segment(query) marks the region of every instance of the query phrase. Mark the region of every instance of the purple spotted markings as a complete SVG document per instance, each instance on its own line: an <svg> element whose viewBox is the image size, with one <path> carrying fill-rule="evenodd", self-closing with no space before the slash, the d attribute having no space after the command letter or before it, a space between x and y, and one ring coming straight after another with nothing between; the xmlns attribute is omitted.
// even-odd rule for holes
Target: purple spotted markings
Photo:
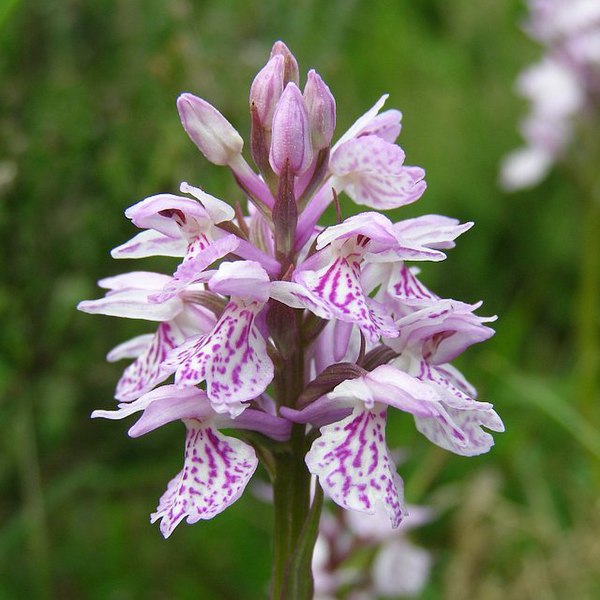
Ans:
<svg viewBox="0 0 600 600"><path fill-rule="evenodd" d="M266 341L255 323L256 314L264 307L257 302L252 302L247 305L230 302L211 332L192 339L170 353L163 364L166 372L175 368L175 384L182 386L188 386L206 382L206 388L209 399L217 412L228 412L234 416L241 413L245 407L245 403L261 395L273 378L273 364L266 351Z"/></svg>
<svg viewBox="0 0 600 600"><path fill-rule="evenodd" d="M378 505L382 504L389 516L393 527L398 527L406 511L403 501L403 485L389 456L385 441L386 407L376 406L374 410L355 410L352 414L341 421L322 427L320 437L313 445L306 457L307 466L312 473L318 476L320 485L337 504L347 509L374 514Z"/></svg>
<svg viewBox="0 0 600 600"><path fill-rule="evenodd" d="M152 389L166 378L163 372L162 366L169 352L176 347L185 339L174 323L170 322L165 322L160 324L155 334L151 339L149 344L136 359L133 363L126 368L117 385L115 396L119 401L127 401L134 400L146 392Z"/></svg>
<svg viewBox="0 0 600 600"><path fill-rule="evenodd" d="M466 457L488 451L494 443L490 432L503 430L502 422L490 403L479 401L474 389L450 362L474 343L485 341L494 333L487 324L494 319L475 315L478 306L440 297L420 280L418 262L442 262L458 237L474 224L432 214L393 222L379 211L399 208L417 201L426 190L424 170L407 164L405 151L396 143L403 115L397 110L382 110L388 96L383 96L334 142L336 103L330 89L313 69L302 88L296 59L282 42L277 42L267 63L252 83L250 95L252 165L243 157L244 140L225 117L206 101L185 92L176 104L185 132L208 161L229 168L241 191L224 202L200 188L182 182L179 194L159 193L135 203L124 212L139 232L112 251L113 258L138 260L161 256L172 262L166 274L138 270L99 281L106 292L102 298L81 302L78 309L87 312L150 322L145 333L118 345L108 355L108 361L130 360L117 384L115 410L94 410L93 417L120 419L142 414L128 432L135 438L173 421L182 422L186 430L183 469L169 484L152 518L167 538L181 521L192 523L216 516L241 496L262 457L275 479L280 457L290 454L306 482L313 476L328 497L345 510L364 515L384 514L394 529L407 517L402 483L386 439L386 418L391 410L401 411L431 443ZM334 224L321 218L334 204L338 217ZM348 217L350 201L367 209ZM289 444L292 427L305 442Z"/></svg>
<svg viewBox="0 0 600 600"><path fill-rule="evenodd" d="M255 452L251 447L237 439L223 435L213 429L193 420L184 420L187 429L184 468L169 484L166 491L160 499L156 512L151 515L151 522L160 521L160 531L167 538L184 518L188 524L214 517L239 498L258 464Z"/></svg>

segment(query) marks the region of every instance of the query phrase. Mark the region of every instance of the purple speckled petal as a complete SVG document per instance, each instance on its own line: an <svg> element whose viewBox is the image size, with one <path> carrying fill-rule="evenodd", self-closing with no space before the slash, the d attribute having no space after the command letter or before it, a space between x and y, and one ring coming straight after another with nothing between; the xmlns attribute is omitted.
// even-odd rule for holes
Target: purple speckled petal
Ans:
<svg viewBox="0 0 600 600"><path fill-rule="evenodd" d="M452 372L443 368L439 369L423 362L421 366L421 380L430 382L444 395L441 404L444 411L434 417L424 417L415 415L416 428L431 441L441 447L464 456L473 456L487 452L494 444L493 437L481 428L483 426L493 431L500 432L504 431L504 426L500 418L489 403L479 402L471 398L459 387L455 385L455 379Z"/></svg>
<svg viewBox="0 0 600 600"><path fill-rule="evenodd" d="M186 241L182 238L173 238L153 230L143 230L128 241L115 248L111 252L111 256L116 259L137 258L141 258L153 256L160 256L181 257L185 256L187 245Z"/></svg>
<svg viewBox="0 0 600 600"><path fill-rule="evenodd" d="M418 270L409 268L404 265L397 265L388 283L388 288L393 294L395 298L407 302L417 301L432 302L439 300L438 296L422 284L416 277Z"/></svg>
<svg viewBox="0 0 600 600"><path fill-rule="evenodd" d="M239 243L239 239L234 235L230 234L210 242L204 236L200 236L190 243L186 256L175 272L173 277L160 293L152 297L159 302L172 297L194 282L202 281L204 272L211 264L230 253L235 251Z"/></svg>
<svg viewBox="0 0 600 600"><path fill-rule="evenodd" d="M376 292L374 299L383 304L396 321L414 311L439 301L440 298L423 285L416 277L419 271L416 267L409 268L401 262L389 262L387 263L371 263L364 266L361 275L361 282L366 293Z"/></svg>
<svg viewBox="0 0 600 600"><path fill-rule="evenodd" d="M331 252L333 261L315 271L307 270L298 271L294 277L295 281L304 287L315 302L329 312L329 317L356 324L370 341L375 342L381 335L393 337L398 334L390 316L385 313L385 308L367 297L363 291L360 280L361 254L360 249L353 250L354 245L353 240L349 240L344 243L343 252ZM311 310L310 306L305 307Z"/></svg>
<svg viewBox="0 0 600 600"><path fill-rule="evenodd" d="M263 393L273 378L273 365L266 351L266 341L254 322L257 314L263 307L263 303L253 302L246 304L231 301L228 305L212 331L207 335L190 340L172 352L163 365L167 374L176 370L175 383L183 386L194 385L206 380L208 395L215 411L222 413L227 412L234 417L241 413L245 407L243 403L253 399Z"/></svg>
<svg viewBox="0 0 600 600"><path fill-rule="evenodd" d="M386 409L377 405L373 410L365 410L357 407L352 414L341 421L321 428L321 437L316 439L306 457L306 463L311 473L317 476L324 490L336 503L344 508L374 514L378 504L383 503L394 528L399 526L406 512L404 506L402 481L396 471L385 442Z"/></svg>
<svg viewBox="0 0 600 600"><path fill-rule="evenodd" d="M126 368L116 387L115 398L123 402L129 402L149 391L168 376L161 369L161 365L171 350L184 342L185 338L177 326L172 322L163 322L159 326L150 344L142 354L130 365Z"/></svg>
<svg viewBox="0 0 600 600"><path fill-rule="evenodd" d="M445 364L443 365L436 365L435 370L450 382L450 383L472 399L477 399L477 391L473 385L469 383L461 372L450 364Z"/></svg>
<svg viewBox="0 0 600 600"><path fill-rule="evenodd" d="M252 447L238 439L222 435L218 431L207 425L194 420L185 421L187 430L184 468L169 484L166 491L160 499L156 512L151 515L151 523L161 519L160 530L165 538L169 537L176 526L185 518L188 524L212 518L224 510L240 497L258 464L258 460Z"/></svg>
<svg viewBox="0 0 600 600"><path fill-rule="evenodd" d="M413 202L419 199L425 191L426 185L424 180L425 172L419 167L407 167L403 166L405 155L401 148L374 135L368 135L347 141L335 151L330 161L330 167L335 177L334 188L344 190L357 204L364 205L381 210L396 208Z"/></svg>
<svg viewBox="0 0 600 600"><path fill-rule="evenodd" d="M442 448L463 456L474 456L488 452L494 444L493 436L480 428L483 426L497 432L504 432L504 427L498 415L493 409L480 410L476 406L471 410L458 410L447 407L447 414L452 423L452 427L461 431L463 436L459 437L448 433L448 424L441 421L439 417L433 418L415 417L416 428L429 440Z"/></svg>
<svg viewBox="0 0 600 600"><path fill-rule="evenodd" d="M394 109L390 109L374 117L370 123L360 131L359 136L374 135L390 143L394 143L400 134L401 128L402 113L398 110Z"/></svg>

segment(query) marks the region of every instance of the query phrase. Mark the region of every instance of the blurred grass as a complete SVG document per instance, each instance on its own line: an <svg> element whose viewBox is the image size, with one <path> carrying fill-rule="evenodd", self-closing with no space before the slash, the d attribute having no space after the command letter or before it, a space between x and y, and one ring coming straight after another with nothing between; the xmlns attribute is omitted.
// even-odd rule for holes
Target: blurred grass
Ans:
<svg viewBox="0 0 600 600"><path fill-rule="evenodd" d="M177 423L135 442L125 437L126 424L89 421L90 410L111 405L113 388L122 366L103 363L105 352L124 339L147 330L144 324L76 314L78 300L98 296L95 279L131 268L110 258L107 251L133 234L122 209L153 192L176 191L179 181L188 180L227 200L240 198L230 176L202 160L181 129L174 104L177 93L190 90L217 105L247 137L247 89L275 39L284 39L296 54L303 70L316 66L338 99L339 134L386 90L405 116L401 141L410 162L427 168L429 189L422 201L397 213L397 217L436 212L477 222L442 265L423 265L423 279L443 296L485 301L484 313L500 315L496 336L482 348L472 348L458 364L486 398L494 402L508 427L490 455L467 460L434 450L402 418L392 419L389 443L408 447L410 460L402 467L410 501L434 503L444 514L415 536L437 555L434 576L423 598L599 598L598 551L598 423L580 421L572 402L572 327L580 229L580 204L569 184L556 174L534 191L506 197L495 187L499 157L520 142L514 126L523 107L511 91L515 74L538 53L516 27L523 10L516 0L315 1L282 2L117 0L0 2L0 207L2 350L0 356L0 598L109 599L265 598L268 577L270 510L249 494L215 521L180 527L166 543L147 519L167 482L179 470L184 437ZM133 268L164 268L165 262L146 260Z"/></svg>

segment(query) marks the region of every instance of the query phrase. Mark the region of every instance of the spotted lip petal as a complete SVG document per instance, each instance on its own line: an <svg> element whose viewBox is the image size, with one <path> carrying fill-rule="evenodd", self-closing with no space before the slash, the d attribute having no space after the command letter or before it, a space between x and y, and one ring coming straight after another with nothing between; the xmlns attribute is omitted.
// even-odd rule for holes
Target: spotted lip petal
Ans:
<svg viewBox="0 0 600 600"><path fill-rule="evenodd" d="M482 429L482 426L496 432L504 432L504 426L500 418L489 403L479 402L470 397L463 387L463 382L457 378L454 369L448 369L449 365L438 368L422 363L420 377L424 381L429 381L444 395L441 404L443 410L436 417L415 416L416 427L425 437L437 445L445 449L464 456L473 456L488 452L494 444L493 436Z"/></svg>
<svg viewBox="0 0 600 600"><path fill-rule="evenodd" d="M347 509L373 514L380 503L384 505L393 527L398 527L406 513L403 501L403 484L389 455L384 436L386 411L381 405L376 405L372 411L357 407L352 414L341 421L321 427L321 436L315 441L306 457L306 463L311 473L317 476L325 492L339 505Z"/></svg>
<svg viewBox="0 0 600 600"><path fill-rule="evenodd" d="M417 268L410 268L401 262L390 262L388 263L374 263L368 264L363 268L361 279L365 292L370 293L376 291L374 298L385 306L395 321L414 311L438 302L440 298L420 282L416 276L419 272Z"/></svg>
<svg viewBox="0 0 600 600"><path fill-rule="evenodd" d="M399 146L389 143L375 135L367 135L347 141L335 151L330 161L330 167L335 177L335 181L332 185L337 189L342 189L358 204L382 210L397 208L420 199L426 188L424 169L417 167L403 166L405 155Z"/></svg>
<svg viewBox="0 0 600 600"><path fill-rule="evenodd" d="M194 420L185 420L187 431L186 438L184 468L169 484L166 491L160 499L156 512L151 515L151 523L161 519L160 530L165 538L169 537L177 525L184 519L189 525L201 520L211 519L236 501L241 495L258 464L258 460L252 447L238 439L226 436L207 424Z"/></svg>
<svg viewBox="0 0 600 600"><path fill-rule="evenodd" d="M303 306L325 318L333 318L356 324L370 341L375 342L381 335L393 337L398 334L390 316L386 314L384 307L366 296L362 288L360 274L362 253L360 248L353 252L353 240L349 240L343 245L348 247L339 252L328 248L320 252L325 264L314 270L300 270L295 273L294 279L306 292L311 301ZM321 314L312 308L311 303L320 306ZM304 299L299 298L300 303Z"/></svg>
<svg viewBox="0 0 600 600"><path fill-rule="evenodd" d="M409 268L404 265L400 265L390 279L388 285L388 289L391 289L394 297L409 302L415 301L428 302L435 302L440 298L426 287L417 279L415 270Z"/></svg>
<svg viewBox="0 0 600 600"><path fill-rule="evenodd" d="M170 352L186 339L174 322L165 322L160 324L151 342L143 353L130 365L126 368L117 385L115 397L122 402L128 402L134 400L143 394L151 390L154 386L163 381L166 377L161 368L162 363Z"/></svg>
<svg viewBox="0 0 600 600"><path fill-rule="evenodd" d="M180 347L174 350L163 364L166 374L175 371L175 384L187 386L195 385L205 380L207 385L207 392L214 409L220 413L226 412L235 417L245 409L244 403L262 394L273 378L273 365L266 351L266 342L255 323L256 314L263 308L263 304L258 302L231 301L211 332L207 335L191 339Z"/></svg>

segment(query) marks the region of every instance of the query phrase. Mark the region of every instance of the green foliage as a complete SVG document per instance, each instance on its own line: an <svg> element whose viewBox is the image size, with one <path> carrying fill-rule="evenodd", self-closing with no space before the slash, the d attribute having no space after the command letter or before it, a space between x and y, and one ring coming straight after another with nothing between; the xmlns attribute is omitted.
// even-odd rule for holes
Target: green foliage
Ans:
<svg viewBox="0 0 600 600"><path fill-rule="evenodd" d="M114 345L147 329L144 324L78 314L74 307L80 299L97 297L94 280L130 268L109 258L108 251L134 232L121 211L152 192L174 191L184 179L232 202L241 198L230 176L205 162L181 130L174 104L178 92L191 91L214 103L248 138L247 89L275 39L285 39L303 67L315 66L328 82L338 101L338 135L385 91L391 94L389 105L403 110L405 127L400 138L409 162L427 168L429 189L421 203L397 212L396 217L432 212L477 221L443 265L424 265L424 280L443 296L485 301L485 313L498 313L497 336L481 348L470 349L460 366L505 419L507 429L490 455L467 460L433 449L402 417L391 421L389 442L409 449L401 471L407 481L408 500L436 505L441 517L415 536L436 554L435 575L423 598L535 598L596 598L599 531L596 473L600 472L598 423L582 421L571 399L573 289L577 278L582 205L569 183L555 175L533 192L507 196L496 185L499 158L519 143L515 125L523 107L512 91L514 76L537 52L517 27L522 14L518 0L402 0L262 1L52 0L0 2L0 204L2 348L0 366L0 598L187 599L264 598L267 593L271 508L249 494L212 522L179 527L166 543L147 519L169 479L180 469L184 432L176 424L134 442L126 437L127 424L89 421L90 410L111 406L113 389L123 366L103 363L103 356ZM169 261L147 261L133 268L169 268Z"/></svg>

